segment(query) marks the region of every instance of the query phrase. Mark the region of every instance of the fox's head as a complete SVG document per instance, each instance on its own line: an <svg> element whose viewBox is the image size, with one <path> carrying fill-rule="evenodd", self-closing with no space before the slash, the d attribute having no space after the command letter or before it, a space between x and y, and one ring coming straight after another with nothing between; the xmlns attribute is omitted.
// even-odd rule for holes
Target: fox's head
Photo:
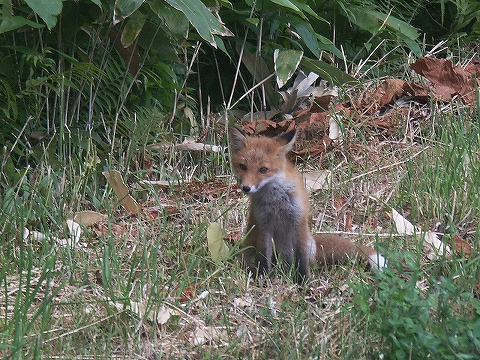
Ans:
<svg viewBox="0 0 480 360"><path fill-rule="evenodd" d="M235 127L229 127L229 133L230 147L233 169L238 180L240 188L247 194L251 194L256 192L269 182L281 176L284 176L285 166L287 162L287 154L292 149L296 136L296 131L294 130L272 138L262 137L249 137Z"/></svg>

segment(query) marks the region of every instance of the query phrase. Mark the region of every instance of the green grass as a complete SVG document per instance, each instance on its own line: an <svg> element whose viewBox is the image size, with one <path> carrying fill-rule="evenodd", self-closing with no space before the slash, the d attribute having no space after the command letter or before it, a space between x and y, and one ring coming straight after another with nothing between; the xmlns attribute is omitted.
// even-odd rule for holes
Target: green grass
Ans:
<svg viewBox="0 0 480 360"><path fill-rule="evenodd" d="M49 167L47 158L37 168L25 170L2 195L0 262L0 352L4 358L150 358L361 359L384 357L390 359L427 358L477 358L480 352L480 308L478 300L479 260L475 252L468 258L456 252L452 258L428 259L418 236L395 236L393 221L386 215L392 206L423 230L434 229L440 223L444 232L442 240L449 242L456 233L478 250L480 208L478 192L480 177L478 152L480 141L479 122L468 113L459 111L432 112L431 127L419 128L414 141L402 142L401 130L396 140L387 142L373 138L366 128L351 129L342 146L324 156L322 165L333 169L335 181L330 190L317 191L311 195L313 222L324 231L342 232L345 212L331 206L338 197L347 199L346 210L352 212L355 240L379 246L389 257L390 268L375 278L365 271L362 264L350 263L316 271L308 286L299 289L286 273L259 283L248 278L233 255L224 263L213 263L205 242L207 224L217 220L236 239L228 244L233 249L240 239L233 235L245 227L246 199L230 185L228 160L224 154L202 154L180 153L171 148L141 146L142 154L134 146L124 147L128 152L107 162L111 168L124 169L129 187L147 175L159 179L208 179L218 174L226 187L192 189L185 185L131 191L147 212L168 205L171 211L160 210L157 217L127 216L100 173L101 167L74 159L61 167ZM85 227L79 246L61 247L54 239L68 236L64 221L69 213L90 209L109 215L102 225ZM44 232L45 238L22 238L23 228ZM147 173L142 167L141 156L146 156L157 165ZM163 307L169 310L169 319L158 323L156 316ZM365 226L372 219L376 219L376 226ZM309 166L321 165L310 159Z"/></svg>

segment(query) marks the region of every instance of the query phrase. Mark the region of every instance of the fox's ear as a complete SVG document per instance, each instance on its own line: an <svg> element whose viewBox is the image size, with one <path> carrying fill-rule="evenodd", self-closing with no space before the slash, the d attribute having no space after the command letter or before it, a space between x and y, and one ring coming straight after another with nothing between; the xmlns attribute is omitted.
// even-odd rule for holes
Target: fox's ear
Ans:
<svg viewBox="0 0 480 360"><path fill-rule="evenodd" d="M296 131L295 129L293 130L288 132L280 135L276 137L277 141L278 141L282 144L281 150L278 155L285 155L292 150L294 144L296 139Z"/></svg>
<svg viewBox="0 0 480 360"><path fill-rule="evenodd" d="M242 131L237 128L233 126L229 126L229 139L231 151L233 153L239 152L245 148L247 140L247 136Z"/></svg>

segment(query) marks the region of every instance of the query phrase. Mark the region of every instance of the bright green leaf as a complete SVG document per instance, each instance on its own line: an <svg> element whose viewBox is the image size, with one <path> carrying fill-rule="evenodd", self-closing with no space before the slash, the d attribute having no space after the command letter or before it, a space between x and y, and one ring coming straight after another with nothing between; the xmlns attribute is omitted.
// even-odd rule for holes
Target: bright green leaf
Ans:
<svg viewBox="0 0 480 360"><path fill-rule="evenodd" d="M246 22L250 23L255 26L258 26L259 22L259 19L257 18L246 18L245 21L248 21Z"/></svg>
<svg viewBox="0 0 480 360"><path fill-rule="evenodd" d="M200 0L166 0L166 2L176 9L184 13L187 18L197 31L200 36L214 47L217 47L214 36L212 35L226 36L230 36L233 34L222 24L219 21Z"/></svg>
<svg viewBox="0 0 480 360"><path fill-rule="evenodd" d="M172 36L177 39L185 39L188 37L189 29L189 22L185 15L180 11L170 6L163 0L149 0L148 4L153 11L171 32Z"/></svg>
<svg viewBox="0 0 480 360"><path fill-rule="evenodd" d="M292 22L292 25L297 33L302 39L310 51L318 58L319 56L319 46L317 38L310 24L297 22Z"/></svg>
<svg viewBox="0 0 480 360"><path fill-rule="evenodd" d="M274 63L277 81L278 87L282 88L295 72L303 56L303 51L295 50L282 50L276 49L274 52Z"/></svg>
<svg viewBox="0 0 480 360"><path fill-rule="evenodd" d="M338 85L342 85L348 83L358 83L358 80L339 69L338 68L319 60L315 60L303 57L301 63L302 68L304 68L317 74L323 78L333 83Z"/></svg>
<svg viewBox="0 0 480 360"><path fill-rule="evenodd" d="M17 29L23 26L27 25L34 28L42 28L45 26L44 25L28 20L22 17L16 16L12 16L10 20L2 20L0 24L0 34Z"/></svg>
<svg viewBox="0 0 480 360"><path fill-rule="evenodd" d="M63 4L62 5L62 0L25 0L26 4L44 21L50 31L56 24L58 16L61 12Z"/></svg>
<svg viewBox="0 0 480 360"><path fill-rule="evenodd" d="M299 1L292 1L292 3L296 6L302 11L312 16L318 20L328 23L328 21L318 15L317 12L312 9L309 5Z"/></svg>
<svg viewBox="0 0 480 360"><path fill-rule="evenodd" d="M319 34L316 34L316 36L319 41L319 47L324 50L332 53L337 57L340 59L344 59L344 54L337 48L331 40Z"/></svg>
<svg viewBox="0 0 480 360"><path fill-rule="evenodd" d="M121 36L121 42L124 47L127 47L133 43L140 33L146 20L143 14L139 11L135 11L128 19Z"/></svg>
<svg viewBox="0 0 480 360"><path fill-rule="evenodd" d="M414 41L419 35L418 31L413 26L391 15L382 13L369 9L353 7L349 9L353 16L350 20L363 29L368 31L373 34L378 33L382 27L386 27L395 33L400 33Z"/></svg>
<svg viewBox="0 0 480 360"><path fill-rule="evenodd" d="M117 0L115 1L114 10L114 24L115 24L123 20L132 14L141 6L144 1L145 0Z"/></svg>
<svg viewBox="0 0 480 360"><path fill-rule="evenodd" d="M292 2L288 0L270 0L271 2L279 5L293 10L297 12L300 12L300 9Z"/></svg>

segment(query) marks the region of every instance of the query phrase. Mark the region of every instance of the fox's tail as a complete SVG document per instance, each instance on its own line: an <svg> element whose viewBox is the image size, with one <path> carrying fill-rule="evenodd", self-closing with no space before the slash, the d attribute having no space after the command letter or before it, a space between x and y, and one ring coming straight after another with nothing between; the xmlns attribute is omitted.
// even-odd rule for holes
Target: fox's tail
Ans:
<svg viewBox="0 0 480 360"><path fill-rule="evenodd" d="M374 248L359 244L353 242L340 236L329 234L313 234L316 246L316 260L322 265L327 265L344 261L354 258L362 258L368 261L372 270L380 270L387 266L387 262L384 256L377 252Z"/></svg>

